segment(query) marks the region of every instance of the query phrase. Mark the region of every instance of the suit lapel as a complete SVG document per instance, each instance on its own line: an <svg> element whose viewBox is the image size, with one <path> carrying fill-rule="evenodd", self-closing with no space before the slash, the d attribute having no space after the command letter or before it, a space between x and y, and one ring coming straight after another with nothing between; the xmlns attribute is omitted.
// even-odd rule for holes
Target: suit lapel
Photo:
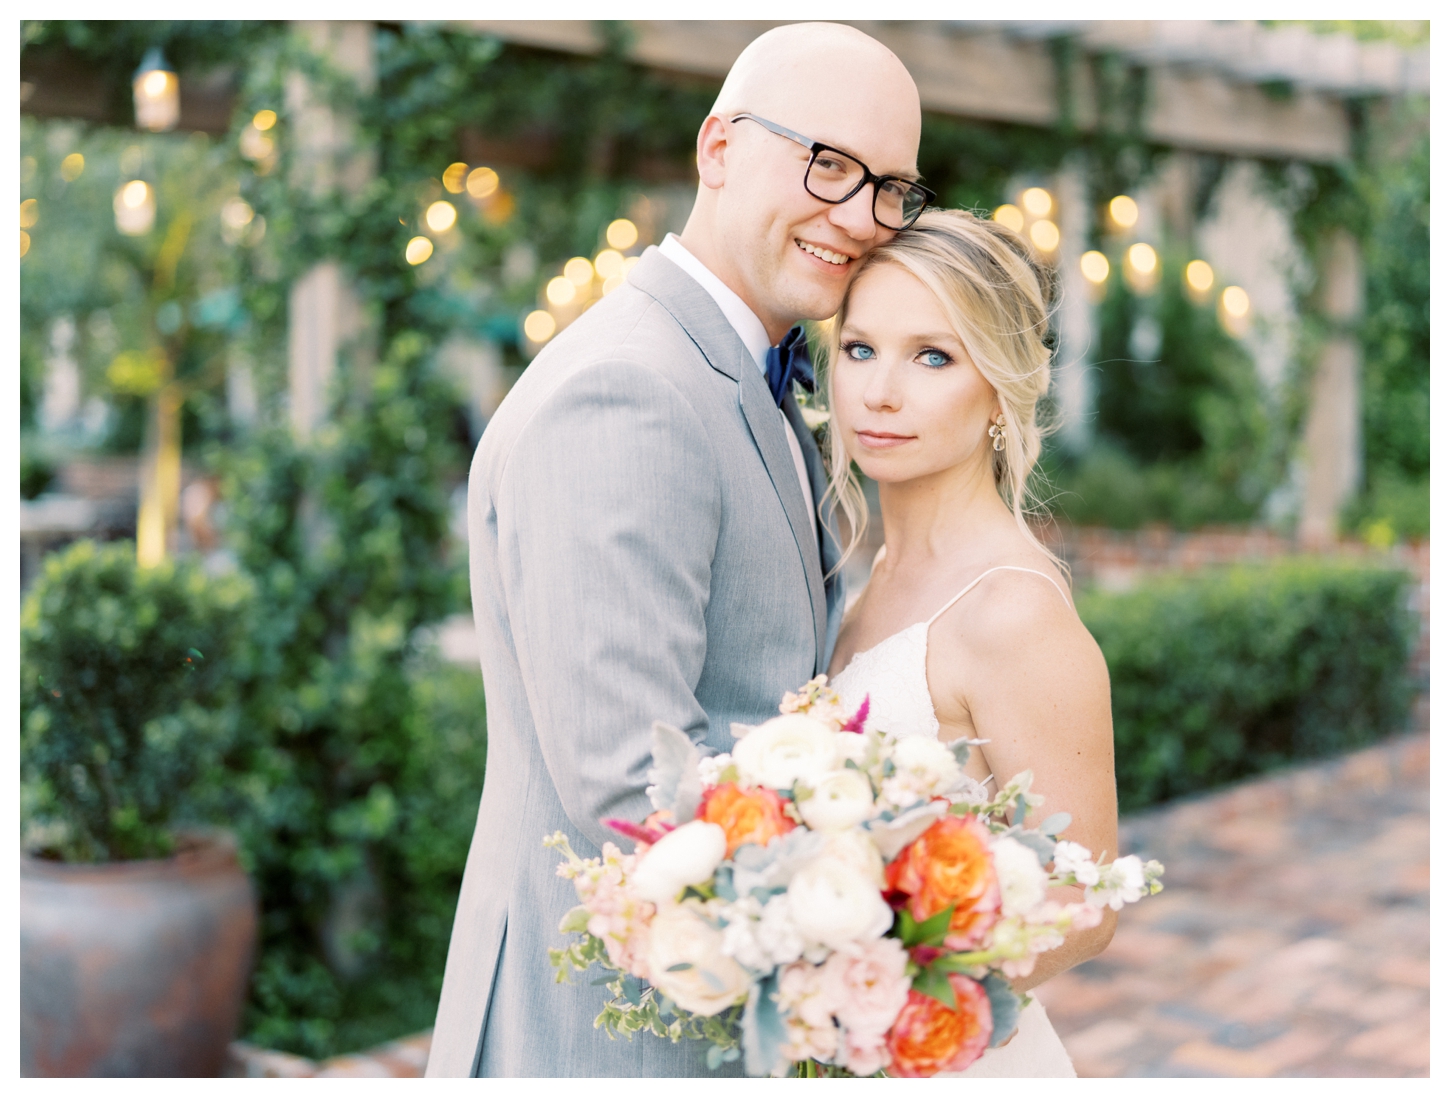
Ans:
<svg viewBox="0 0 1450 1098"><path fill-rule="evenodd" d="M825 606L824 630L818 626L817 672L825 672L840 624L844 589L840 574L830 575L841 559L841 547L837 532L834 509L825 510L825 519L820 519L829 488L828 474L817 445L814 433L806 423L800 408L794 400L788 400L785 406L787 418L800 445L805 461L817 520L819 561L822 574L827 577L824 582Z"/></svg>
<svg viewBox="0 0 1450 1098"><path fill-rule="evenodd" d="M741 408L776 492L788 518L807 578L815 630L818 670L822 664L827 633L827 607L822 576L821 555L795 465L785 435L780 412L771 395L768 385L742 347L739 353L751 368L742 370L739 386ZM808 473L814 442L808 438L802 449L807 458ZM799 419L799 411L789 399L787 417L793 412Z"/></svg>
<svg viewBox="0 0 1450 1098"><path fill-rule="evenodd" d="M703 287L652 246L628 275L631 283L658 301L681 325L715 370L738 382L740 406L756 446L790 524L807 581L815 633L818 671L824 670L831 633L830 609L835 601L829 598L823 579L823 546L817 541L777 407L766 382L732 326ZM825 473L813 440L793 400L787 401L786 414L801 446L817 507L825 489ZM826 546L834 546L834 537L826 537ZM825 570L835 565L832 557Z"/></svg>

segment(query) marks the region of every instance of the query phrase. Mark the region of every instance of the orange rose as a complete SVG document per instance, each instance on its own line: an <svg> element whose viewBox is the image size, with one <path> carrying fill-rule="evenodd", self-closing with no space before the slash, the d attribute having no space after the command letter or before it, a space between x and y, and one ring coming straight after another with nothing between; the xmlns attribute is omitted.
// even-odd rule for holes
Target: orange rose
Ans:
<svg viewBox="0 0 1450 1098"><path fill-rule="evenodd" d="M885 871L888 899L905 897L912 916L919 923L955 904L945 944L950 950L970 950L980 945L1000 914L1000 892L989 847L990 834L975 818L946 815L900 852Z"/></svg>
<svg viewBox="0 0 1450 1098"><path fill-rule="evenodd" d="M992 1030L992 1015L989 997L980 984L963 974L952 973L947 976L958 998L955 1012L938 1000L914 990L909 992L908 1000L887 1036L887 1046L892 1058L889 1074L897 1077L924 1078L943 1072L964 1070L980 1057L990 1041Z"/></svg>
<svg viewBox="0 0 1450 1098"><path fill-rule="evenodd" d="M697 812L697 818L720 826L725 832L727 840L726 858L731 857L740 846L751 843L766 845L771 839L791 831L797 825L784 812L785 801L773 791L760 787L743 790L734 783L725 783L711 788L705 792Z"/></svg>

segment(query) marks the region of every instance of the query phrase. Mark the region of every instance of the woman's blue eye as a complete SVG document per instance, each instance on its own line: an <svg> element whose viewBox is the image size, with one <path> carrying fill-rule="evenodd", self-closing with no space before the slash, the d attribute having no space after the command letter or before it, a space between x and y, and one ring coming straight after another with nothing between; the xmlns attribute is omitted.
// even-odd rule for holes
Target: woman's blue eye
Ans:
<svg viewBox="0 0 1450 1098"><path fill-rule="evenodd" d="M933 349L926 349L921 353L920 357L924 360L924 364L934 368L940 368L950 364L952 360L946 353Z"/></svg>
<svg viewBox="0 0 1450 1098"><path fill-rule="evenodd" d="M864 343L855 342L847 345L844 349L849 357L856 360L861 361L867 360L875 356L873 349Z"/></svg>

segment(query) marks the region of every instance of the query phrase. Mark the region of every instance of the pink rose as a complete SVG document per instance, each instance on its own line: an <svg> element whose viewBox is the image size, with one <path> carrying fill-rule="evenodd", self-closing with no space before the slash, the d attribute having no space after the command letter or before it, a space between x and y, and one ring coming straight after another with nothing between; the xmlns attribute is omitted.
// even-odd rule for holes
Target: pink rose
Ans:
<svg viewBox="0 0 1450 1098"><path fill-rule="evenodd" d="M885 1033L874 1035L867 1034L863 1036L856 1031L848 1030L845 1041L845 1066L855 1075L861 1077L871 1077L891 1062L891 1054Z"/></svg>
<svg viewBox="0 0 1450 1098"><path fill-rule="evenodd" d="M891 1027L907 1001L912 979L906 974L907 954L897 939L881 938L865 942L851 943L831 955L823 966L821 977L823 999L832 1004L836 1018L864 1045L872 1038L884 1035Z"/></svg>

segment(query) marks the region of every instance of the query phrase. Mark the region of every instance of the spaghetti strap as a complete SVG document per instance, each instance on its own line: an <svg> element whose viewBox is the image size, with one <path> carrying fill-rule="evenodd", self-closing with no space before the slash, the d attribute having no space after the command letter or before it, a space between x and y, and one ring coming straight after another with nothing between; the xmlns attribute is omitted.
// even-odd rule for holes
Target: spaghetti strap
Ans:
<svg viewBox="0 0 1450 1098"><path fill-rule="evenodd" d="M1073 610L1071 602L1056 581L1046 574L1037 570L1013 566L996 566L985 571L954 596L925 624L929 627L958 601L973 589L982 579L994 572L1001 570L1009 570L1039 575L1053 585L1070 610Z"/></svg>

